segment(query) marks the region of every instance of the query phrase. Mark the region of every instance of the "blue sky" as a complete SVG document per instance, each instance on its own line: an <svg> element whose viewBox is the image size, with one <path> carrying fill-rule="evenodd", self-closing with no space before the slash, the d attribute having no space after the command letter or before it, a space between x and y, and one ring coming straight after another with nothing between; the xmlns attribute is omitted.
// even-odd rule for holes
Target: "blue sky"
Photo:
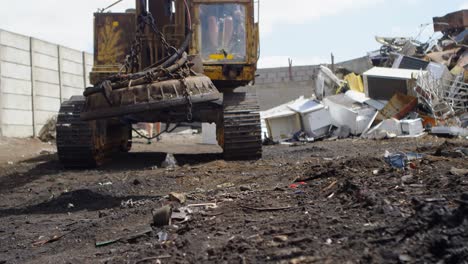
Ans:
<svg viewBox="0 0 468 264"><path fill-rule="evenodd" d="M431 23L433 16L441 16L453 11L468 7L468 0L453 0L447 1L433 0L271 0L261 0L261 60L258 67L276 67L288 65L288 57L292 57L294 65L306 65L330 62L330 52L335 54L336 61L342 61L365 55L369 51L380 48L374 39L375 35L392 36L417 36L420 24ZM93 41L92 20L93 12L114 2L114 0L23 0L21 1L2 1L0 5L0 28L78 49L92 52ZM134 5L134 0L125 0L112 11L121 11ZM431 35L432 25L425 32L426 38Z"/></svg>
<svg viewBox="0 0 468 264"><path fill-rule="evenodd" d="M445 1L435 0L376 0L374 1L363 1L355 6L343 9L334 14L325 14L313 19L302 18L298 22L278 21L274 22L272 31L262 33L262 58L272 62L268 63L260 63L265 67L270 65L277 66L288 66L287 58L292 57L295 65L306 65L330 61L330 53L334 52L336 61L342 61L365 55L369 51L378 49L379 45L374 39L375 35L392 36L401 36L416 37L420 31L421 24L431 23L432 17L445 15L450 12L456 11L463 7L468 8L468 1L456 0ZM427 40L433 33L433 28L430 24L423 32L421 40ZM306 2L319 2L311 0ZM289 9L285 6L284 10Z"/></svg>

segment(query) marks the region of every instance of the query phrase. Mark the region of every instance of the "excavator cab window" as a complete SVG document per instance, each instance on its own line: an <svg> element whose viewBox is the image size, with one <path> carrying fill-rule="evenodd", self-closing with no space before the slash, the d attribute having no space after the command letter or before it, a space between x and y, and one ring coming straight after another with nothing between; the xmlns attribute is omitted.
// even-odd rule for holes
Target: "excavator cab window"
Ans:
<svg viewBox="0 0 468 264"><path fill-rule="evenodd" d="M246 62L246 10L245 6L241 4L226 3L224 4L203 4L199 6L199 10L201 22L199 31L201 35L200 40L201 54L204 62L213 63Z"/></svg>

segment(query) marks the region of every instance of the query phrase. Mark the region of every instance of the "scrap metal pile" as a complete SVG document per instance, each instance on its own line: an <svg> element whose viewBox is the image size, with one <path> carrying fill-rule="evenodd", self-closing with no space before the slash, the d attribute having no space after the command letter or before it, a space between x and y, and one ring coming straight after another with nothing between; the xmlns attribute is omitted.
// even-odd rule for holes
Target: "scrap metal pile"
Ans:
<svg viewBox="0 0 468 264"><path fill-rule="evenodd" d="M396 137L419 137L429 133L438 135L468 137L468 27L468 9L439 17L433 18L434 31L442 36L422 43L410 38L395 38L375 37L382 46L378 51L368 53L368 69L361 72L353 72L340 66L334 71L325 66L321 66L316 78L315 98L309 99L302 98L261 113L263 121L263 133L267 142L284 142L311 141L328 137L343 138L354 136L371 139L380 139Z"/></svg>

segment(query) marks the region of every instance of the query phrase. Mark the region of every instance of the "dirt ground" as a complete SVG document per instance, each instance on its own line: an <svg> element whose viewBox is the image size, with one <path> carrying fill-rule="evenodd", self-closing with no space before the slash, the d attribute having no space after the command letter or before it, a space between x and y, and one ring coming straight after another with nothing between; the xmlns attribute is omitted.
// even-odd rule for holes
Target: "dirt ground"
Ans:
<svg viewBox="0 0 468 264"><path fill-rule="evenodd" d="M0 263L294 263L468 263L468 186L466 140L426 137L418 139L396 139L380 141L353 139L320 142L294 147L280 145L264 147L264 159L254 162L226 162L220 159L219 148L184 141L182 145L176 146L177 139L172 137L160 144L147 145L137 142L133 151L96 170L78 171L63 170L54 153L40 151L40 147L30 151L7 154L18 148L25 150L33 143L7 142L3 139L0 162ZM424 158L414 161L410 169L403 171L392 168L384 161L385 150L424 153ZM153 225L152 211L166 205L173 205L174 217L171 226L159 227ZM164 152L174 153L179 164L177 168L160 168L166 156ZM172 192L184 193L187 201L182 205L167 195Z"/></svg>

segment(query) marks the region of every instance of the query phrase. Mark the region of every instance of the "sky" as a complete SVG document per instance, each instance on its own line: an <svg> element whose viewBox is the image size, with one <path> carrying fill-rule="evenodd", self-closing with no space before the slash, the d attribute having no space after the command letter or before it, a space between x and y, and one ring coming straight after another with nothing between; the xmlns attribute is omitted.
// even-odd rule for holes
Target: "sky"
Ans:
<svg viewBox="0 0 468 264"><path fill-rule="evenodd" d="M335 54L335 62L343 61L363 56L368 52L379 48L379 44L375 41L375 36L391 36L414 37L420 35L419 40L426 41L433 35L432 25L421 26L432 22L433 16L441 16L460 9L468 9L468 0L325 0L260 0L261 57L258 68L266 68L288 66L288 58L293 59L293 65L311 65L330 62L331 53ZM93 13L117 0L26 0L16 1L0 0L0 28L6 30L30 36L76 49L93 52ZM110 10L117 12L134 7L134 0L125 0Z"/></svg>

